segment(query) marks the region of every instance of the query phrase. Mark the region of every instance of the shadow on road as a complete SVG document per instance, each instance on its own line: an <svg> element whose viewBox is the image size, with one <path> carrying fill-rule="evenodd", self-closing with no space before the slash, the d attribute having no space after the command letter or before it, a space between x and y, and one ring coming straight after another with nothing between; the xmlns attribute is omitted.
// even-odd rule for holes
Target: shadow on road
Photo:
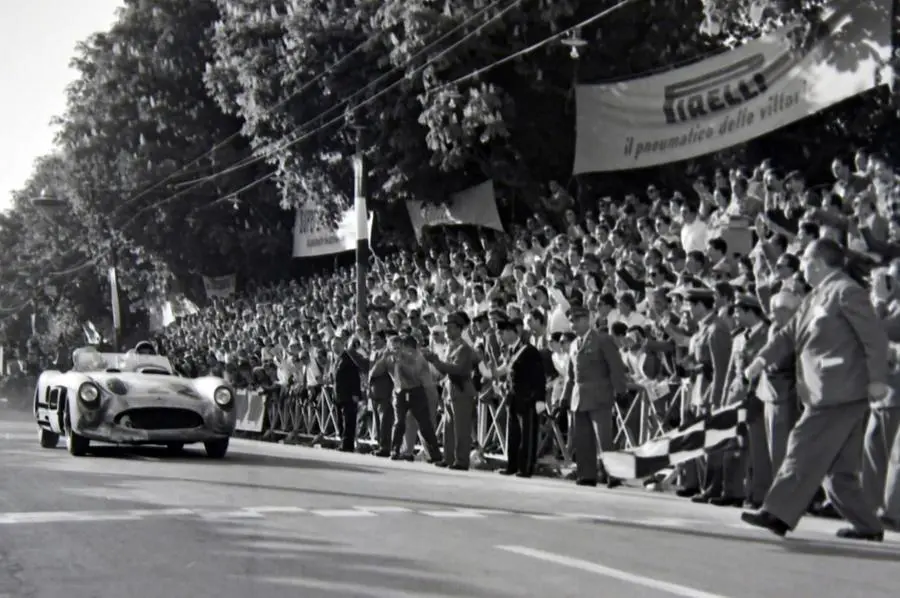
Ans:
<svg viewBox="0 0 900 598"><path fill-rule="evenodd" d="M164 447L148 446L129 447L125 446L99 445L91 447L88 458L109 459L155 459L166 462L198 465L202 464L220 467L227 466L280 467L301 470L329 470L369 474L384 474L380 469L303 458L238 452L230 453L222 460L210 460L201 449L189 448L174 454Z"/></svg>
<svg viewBox="0 0 900 598"><path fill-rule="evenodd" d="M874 561L900 562L900 546L888 544L862 543L851 544L847 541L794 539L790 538L783 539L767 536L739 536L711 531L699 528L677 528L662 526L655 526L644 523L637 524L624 521L597 520L592 523L596 525L634 529L651 529L655 532L685 536L699 537L743 543L749 543L781 548L788 552L816 556L860 559Z"/></svg>

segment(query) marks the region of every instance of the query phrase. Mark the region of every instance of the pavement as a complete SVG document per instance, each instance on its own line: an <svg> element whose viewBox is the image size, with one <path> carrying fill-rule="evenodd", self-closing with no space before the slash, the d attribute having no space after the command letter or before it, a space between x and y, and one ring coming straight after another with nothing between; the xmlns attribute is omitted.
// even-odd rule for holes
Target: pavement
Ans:
<svg viewBox="0 0 900 598"><path fill-rule="evenodd" d="M161 450L103 447L88 457L73 458L63 449L41 449L29 416L0 408L0 598L282 598L476 598L571 597L650 598L867 597L896 596L900 577L900 535L890 534L882 545L835 539L838 522L808 519L785 541L741 524L738 509L695 505L665 494L627 488L582 488L557 480L503 478L492 473L442 471L423 463L392 462L369 455L350 455L327 450L235 440L225 461L209 461L198 447L172 458Z"/></svg>

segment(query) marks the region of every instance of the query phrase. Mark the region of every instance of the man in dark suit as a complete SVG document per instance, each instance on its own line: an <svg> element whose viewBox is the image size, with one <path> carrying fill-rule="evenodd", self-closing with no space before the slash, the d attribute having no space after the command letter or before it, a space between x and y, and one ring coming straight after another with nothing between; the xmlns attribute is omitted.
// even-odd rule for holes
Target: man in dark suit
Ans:
<svg viewBox="0 0 900 598"><path fill-rule="evenodd" d="M853 526L838 531L838 537L874 541L883 541L884 528L862 490L860 476L863 438L870 402L880 402L888 392L887 337L865 290L843 271L845 256L841 245L826 239L819 239L808 246L803 254L801 269L806 280L813 288L790 321L775 333L744 373L747 378L754 381L770 364L780 364L791 354L795 354L798 373L798 393L805 409L790 435L786 455L760 511L743 513L742 520L782 536L795 527L806 510L824 477L827 496L837 510Z"/></svg>
<svg viewBox="0 0 900 598"><path fill-rule="evenodd" d="M627 380L625 367L618 348L610 335L591 327L589 310L580 306L570 308L569 317L577 337L571 346L565 385L562 395L562 402L568 402L573 413L573 427L576 468L576 484L584 486L596 486L599 480L611 487L619 485L621 481L608 477L604 471L601 478L599 453L614 449L613 422L613 412L616 398L627 392Z"/></svg>
<svg viewBox="0 0 900 598"><path fill-rule="evenodd" d="M517 330L516 323L507 319L497 319L496 324L501 340L509 349L508 363L496 371L497 375L506 377L505 398L508 407L507 442L507 465L505 470L501 470L501 474L527 478L532 476L537 460L538 429L539 415L546 411L546 376L541 354L530 342L522 340Z"/></svg>
<svg viewBox="0 0 900 598"><path fill-rule="evenodd" d="M338 410L338 425L341 438L341 452L354 452L355 448L359 403L363 400L361 377L366 374L368 367L367 359L346 347L344 339L337 335L332 341L331 346L334 356L333 367L331 372L334 388L335 404Z"/></svg>

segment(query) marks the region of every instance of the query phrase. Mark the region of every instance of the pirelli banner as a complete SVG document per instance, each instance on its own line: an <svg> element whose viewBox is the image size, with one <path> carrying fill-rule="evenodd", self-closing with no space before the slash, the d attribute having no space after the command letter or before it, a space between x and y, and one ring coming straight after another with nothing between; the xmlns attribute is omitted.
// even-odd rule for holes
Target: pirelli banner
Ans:
<svg viewBox="0 0 900 598"><path fill-rule="evenodd" d="M737 145L799 120L890 80L886 66L891 56L891 31L893 0L833 0L829 3L824 24L802 49L792 49L781 32L748 43L736 49L685 67L648 77L611 84L577 86L577 117L575 174L641 168L687 159Z"/></svg>

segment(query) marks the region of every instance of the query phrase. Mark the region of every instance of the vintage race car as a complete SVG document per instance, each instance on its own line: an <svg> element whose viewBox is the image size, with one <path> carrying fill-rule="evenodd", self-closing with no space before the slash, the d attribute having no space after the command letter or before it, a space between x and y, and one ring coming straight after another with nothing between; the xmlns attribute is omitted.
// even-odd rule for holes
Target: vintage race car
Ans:
<svg viewBox="0 0 900 598"><path fill-rule="evenodd" d="M131 445L164 445L174 452L180 451L185 444L203 442L208 457L219 459L225 457L236 422L234 391L226 381L218 377L183 378L176 375L167 357L133 353L100 353L93 348L77 349L73 355L74 366L69 372L45 371L39 376L34 399L34 412L39 429L41 447L54 448L62 435L71 455L80 456L87 454L91 442Z"/></svg>

